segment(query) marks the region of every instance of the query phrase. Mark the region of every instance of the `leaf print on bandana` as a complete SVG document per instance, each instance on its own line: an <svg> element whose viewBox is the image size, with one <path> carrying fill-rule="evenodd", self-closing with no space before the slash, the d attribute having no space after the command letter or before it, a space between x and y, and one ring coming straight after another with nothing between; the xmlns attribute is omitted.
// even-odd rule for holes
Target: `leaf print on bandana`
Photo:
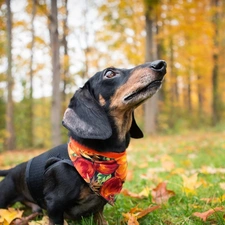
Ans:
<svg viewBox="0 0 225 225"><path fill-rule="evenodd" d="M87 181L89 182L92 177L93 177L95 173L94 166L92 162L85 159L81 157L77 157L75 161L73 163L75 167L83 178Z"/></svg>
<svg viewBox="0 0 225 225"><path fill-rule="evenodd" d="M105 182L112 177L111 173L110 175L106 175L99 173L97 175L97 180L99 184L101 184Z"/></svg>

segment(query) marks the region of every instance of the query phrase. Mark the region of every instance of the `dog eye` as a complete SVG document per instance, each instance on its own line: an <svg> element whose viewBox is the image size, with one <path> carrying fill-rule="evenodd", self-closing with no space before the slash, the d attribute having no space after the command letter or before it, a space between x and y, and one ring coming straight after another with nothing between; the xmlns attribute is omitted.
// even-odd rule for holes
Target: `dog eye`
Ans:
<svg viewBox="0 0 225 225"><path fill-rule="evenodd" d="M109 79L114 77L118 74L117 73L111 70L109 70L105 72L104 77L109 78Z"/></svg>

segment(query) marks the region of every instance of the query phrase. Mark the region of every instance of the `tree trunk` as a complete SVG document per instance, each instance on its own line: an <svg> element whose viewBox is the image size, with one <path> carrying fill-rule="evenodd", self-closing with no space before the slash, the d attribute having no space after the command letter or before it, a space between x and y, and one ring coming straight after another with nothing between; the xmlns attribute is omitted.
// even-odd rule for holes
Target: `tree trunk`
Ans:
<svg viewBox="0 0 225 225"><path fill-rule="evenodd" d="M219 0L212 0L212 5L215 9L215 11L212 20L214 27L214 46L213 61L212 80L212 85L213 89L212 92L212 121L213 125L216 125L219 121L220 120L219 109L220 98L219 91L219 50L218 52L219 46L219 13L217 8L215 8L219 6Z"/></svg>
<svg viewBox="0 0 225 225"><path fill-rule="evenodd" d="M171 82L171 104L172 108L174 107L174 103L178 103L179 101L178 89L177 84L177 78L174 65L175 64L174 57L174 44L173 37L170 37L170 66Z"/></svg>
<svg viewBox="0 0 225 225"><path fill-rule="evenodd" d="M204 113L203 106L203 99L204 101L203 95L202 80L202 76L200 75L197 76L198 80L198 115L200 122L203 118Z"/></svg>
<svg viewBox="0 0 225 225"><path fill-rule="evenodd" d="M52 96L51 117L52 138L52 142L53 146L61 144L61 119L62 121L61 114L61 101L60 80L60 68L59 51L59 47L58 26L58 17L57 0L51 0L51 5L50 26L50 37L51 41L52 59L52 70L53 74L52 85Z"/></svg>
<svg viewBox="0 0 225 225"><path fill-rule="evenodd" d="M30 50L31 52L29 69L30 71L30 82L29 99L29 117L28 134L29 135L28 142L28 146L33 146L33 71L34 73L33 68L34 48L35 40L35 36L34 21L36 13L36 5L35 0L32 0L32 10L31 27L31 46Z"/></svg>
<svg viewBox="0 0 225 225"><path fill-rule="evenodd" d="M177 106L177 104L179 101L178 89L177 84L177 78L174 65L175 64L174 55L174 44L173 37L170 37L169 42L169 60L170 76L168 80L170 80L169 84L170 88L169 95L170 95L169 102L168 104L170 105L169 109L169 113L168 118L169 116L168 123L170 128L173 128L175 124L176 119L176 115L174 112Z"/></svg>
<svg viewBox="0 0 225 225"><path fill-rule="evenodd" d="M12 67L12 23L11 4L11 0L6 0L7 10L7 57L8 61L7 76L7 90L8 92L7 97L6 116L6 129L7 133L6 144L6 149L8 150L12 150L14 149L16 145L15 140L15 134L13 116L14 118L14 108L12 95L13 87Z"/></svg>
<svg viewBox="0 0 225 225"><path fill-rule="evenodd" d="M153 20L151 15L153 10L152 6L147 5L146 8L145 20L146 22L146 61L152 61L157 59L157 46L154 40L154 34L155 36L154 30L156 29L155 25L155 21ZM157 92L151 99L147 100L145 104L144 105L144 121L145 127L144 127L146 135L147 134L151 134L156 132L156 128L158 109L158 105L159 95Z"/></svg>
<svg viewBox="0 0 225 225"><path fill-rule="evenodd" d="M191 77L191 73L189 70L187 80L187 101L188 105L187 103L189 113L193 112L192 111L192 95L191 97L192 91ZM191 71L191 68L190 69Z"/></svg>
<svg viewBox="0 0 225 225"><path fill-rule="evenodd" d="M67 6L68 0L65 0L64 3L65 13L63 21L63 35L62 42L64 50L64 54L63 69L63 87L62 96L63 104L62 108L64 112L66 108L68 103L67 104L66 97L66 91L67 83L69 75L69 62L68 47L68 43L67 39L68 33L68 27L67 23L68 19L68 11Z"/></svg>
<svg viewBox="0 0 225 225"><path fill-rule="evenodd" d="M88 21L87 16L88 18L88 4L87 0L85 2L85 7L83 11L84 23L84 36L85 46L84 50L85 62L85 67L83 75L83 79L88 78L89 76L89 49L90 51L88 39L89 39L89 34Z"/></svg>

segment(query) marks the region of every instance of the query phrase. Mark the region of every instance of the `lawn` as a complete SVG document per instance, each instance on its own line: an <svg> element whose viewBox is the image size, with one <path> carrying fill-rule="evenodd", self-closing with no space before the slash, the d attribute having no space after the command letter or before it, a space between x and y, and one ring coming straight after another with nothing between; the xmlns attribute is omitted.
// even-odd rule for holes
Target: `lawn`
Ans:
<svg viewBox="0 0 225 225"><path fill-rule="evenodd" d="M123 193L118 196L114 207L106 205L104 214L110 225L124 224L159 225L167 225L188 224L192 225L209 224L225 224L225 169L224 165L225 159L225 132L218 132L214 131L202 132L193 131L182 135L161 135L148 137L138 140L133 140L127 150L128 154L128 158L129 170ZM37 150L27 154L26 151L0 154L0 168L9 166L37 154L44 150ZM82 225L93 225L92 219L82 221ZM165 189L159 189L162 185Z"/></svg>

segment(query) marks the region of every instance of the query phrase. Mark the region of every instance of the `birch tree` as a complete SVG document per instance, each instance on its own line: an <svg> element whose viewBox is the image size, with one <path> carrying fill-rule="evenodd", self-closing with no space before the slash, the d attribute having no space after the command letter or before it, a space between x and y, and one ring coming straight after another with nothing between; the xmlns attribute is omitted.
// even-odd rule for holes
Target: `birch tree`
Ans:
<svg viewBox="0 0 225 225"><path fill-rule="evenodd" d="M61 144L61 122L62 118L61 113L61 101L60 80L60 67L59 50L60 42L59 44L58 23L58 15L57 0L52 0L51 3L50 21L50 25L49 29L50 31L50 36L52 59L52 94L51 115L51 121L52 139L52 143L53 145L57 145Z"/></svg>
<svg viewBox="0 0 225 225"><path fill-rule="evenodd" d="M15 139L14 120L13 122L14 114L14 109L12 93L13 91L13 85L12 66L12 21L11 4L11 0L6 0L7 12L7 59L8 63L7 72L7 97L6 116L6 130L7 134L6 143L6 149L11 150L15 149Z"/></svg>

